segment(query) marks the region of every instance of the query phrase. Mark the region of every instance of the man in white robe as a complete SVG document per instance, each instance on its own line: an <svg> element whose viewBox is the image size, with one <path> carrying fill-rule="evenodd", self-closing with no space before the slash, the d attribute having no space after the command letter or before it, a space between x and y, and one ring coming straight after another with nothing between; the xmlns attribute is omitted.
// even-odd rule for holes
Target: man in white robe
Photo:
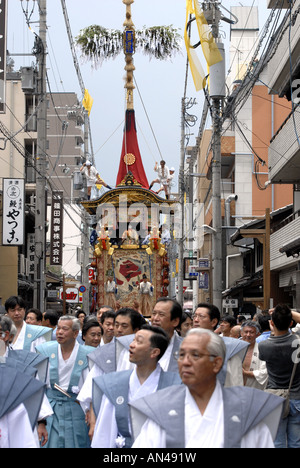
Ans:
<svg viewBox="0 0 300 468"><path fill-rule="evenodd" d="M153 289L154 289L152 284L148 279L146 274L143 274L143 281L139 283L138 287L140 295L140 308L143 316L146 317L150 317L152 310L152 305Z"/></svg>
<svg viewBox="0 0 300 468"><path fill-rule="evenodd" d="M228 337L222 337L226 346L226 358L222 369L218 376L221 383L226 387L239 386L243 386L243 363L249 344L243 341ZM206 303L200 303L196 308L193 319L193 328L197 328L206 329L214 332L219 324L221 315L219 310L215 305Z"/></svg>
<svg viewBox="0 0 300 468"><path fill-rule="evenodd" d="M191 329L182 343L178 356L179 373L184 385L173 387L170 393L168 388L131 403L131 414L132 424L135 441L132 448L270 448L274 447L273 441L276 435L282 408L283 400L277 397L270 399L266 393L258 390L244 387L233 387L225 389L216 378L225 360L226 348L222 338L210 331L203 329Z"/></svg>
<svg viewBox="0 0 300 468"><path fill-rule="evenodd" d="M39 448L36 438L32 430L27 411L22 403L19 406L1 418L0 419L0 448Z"/></svg>
<svg viewBox="0 0 300 468"><path fill-rule="evenodd" d="M45 327L27 324L24 320L25 316L25 303L21 296L11 296L5 303L5 309L8 316L10 317L17 329L17 333L15 335L11 344L12 349L17 350L23 349L34 352L37 345L38 345L51 340L52 336L52 329Z"/></svg>
<svg viewBox="0 0 300 468"><path fill-rule="evenodd" d="M115 319L115 339L111 342L101 347L96 351L88 356L90 366L90 370L78 395L77 399L80 403L82 409L86 415L86 419L90 427L89 432L90 438L93 435L95 420L91 406L92 402L93 386L93 379L106 373L117 371L133 369L135 365L129 361L129 354L128 347L118 346L118 340L124 337L130 336L132 341L136 332L140 329L142 325L146 323L144 318L136 311L130 308L121 308L117 313Z"/></svg>
<svg viewBox="0 0 300 468"><path fill-rule="evenodd" d="M170 340L168 348L160 360L159 364L161 365L162 369L166 371L177 372L178 370L177 363L174 354L178 350L182 340L182 338L177 334L176 329L179 325L182 319L183 310L178 302L169 298L159 298L153 309L151 319L151 324L162 328L167 334Z"/></svg>
<svg viewBox="0 0 300 468"><path fill-rule="evenodd" d="M169 191L170 173L169 169L166 165L164 160L160 160L160 165L156 162L154 169L154 171L158 173L158 177L150 183L149 190L151 190L154 184L159 183L163 188L165 192L167 200L169 198L169 194L168 189Z"/></svg>
<svg viewBox="0 0 300 468"><path fill-rule="evenodd" d="M241 329L241 337L243 341L249 343L249 347L243 363L243 369L244 385L248 387L256 388L260 390L265 390L268 380L268 374L267 369L266 362L259 359L259 353L258 344L256 341L257 337L261 334L257 322L247 321L242 324Z"/></svg>
<svg viewBox="0 0 300 468"><path fill-rule="evenodd" d="M37 348L37 351L49 358L49 374L47 382L47 396L53 409L53 414L47 421L49 429L49 436L47 448L89 448L88 432L85 423L85 416L77 401L77 396L82 385L88 373L88 364L87 357L89 353L95 350L95 348L80 345L77 341L80 325L79 320L71 316L62 316L58 322L57 335L57 342L44 343Z"/></svg>
<svg viewBox="0 0 300 468"><path fill-rule="evenodd" d="M136 367L131 371L124 371L104 376L97 379L94 383L94 393L99 392L99 386L101 389L101 406L98 415L94 435L92 442L92 448L122 448L125 446L130 447L130 426L127 399L129 403L137 399L154 392L158 389L180 382L178 374L164 373L158 363L159 358L163 355L168 345L168 338L166 334L162 329L146 325L137 332L134 339L129 347L130 362L135 363ZM127 418L129 424L124 423L124 418ZM115 393L118 395L116 400L113 398ZM120 409L123 404L122 412L120 416Z"/></svg>
<svg viewBox="0 0 300 468"><path fill-rule="evenodd" d="M12 363L8 364L5 361L0 363L0 448L39 448L39 443L36 434L35 429L38 417L43 400L45 389L45 385L36 379L28 368L26 373L18 370ZM0 347L3 348L3 340Z"/></svg>
<svg viewBox="0 0 300 468"><path fill-rule="evenodd" d="M110 273L109 272L108 277L108 278L105 284L105 301L108 306L115 310L116 308L116 301L117 287L112 274Z"/></svg>
<svg viewBox="0 0 300 468"><path fill-rule="evenodd" d="M29 370L31 376L36 374L36 378L44 382L46 377L46 369L48 365L48 361L39 358L36 353L29 352L22 350L12 350L9 343L11 339L16 333L16 328L11 319L7 316L0 316L0 356L6 364L10 360L10 366L12 361L16 363L16 367L26 373L27 368L33 367L37 372L34 374ZM42 446L45 445L48 439L48 433L46 427L46 419L53 414L51 406L45 394L44 395L38 418L38 423L34 431L34 433L36 440L36 446L40 442ZM20 416L20 421L22 421L22 416ZM12 414L10 418L14 418Z"/></svg>

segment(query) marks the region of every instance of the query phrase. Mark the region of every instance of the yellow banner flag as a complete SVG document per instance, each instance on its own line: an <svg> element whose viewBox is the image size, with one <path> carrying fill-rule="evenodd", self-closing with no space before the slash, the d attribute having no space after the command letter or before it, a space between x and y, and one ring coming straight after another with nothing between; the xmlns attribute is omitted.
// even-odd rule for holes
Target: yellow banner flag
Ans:
<svg viewBox="0 0 300 468"><path fill-rule="evenodd" d="M94 100L93 99L90 95L87 89L85 89L85 92L84 97L82 103L83 107L88 111L88 115L90 115Z"/></svg>
<svg viewBox="0 0 300 468"><path fill-rule="evenodd" d="M197 92L206 86L206 76L196 51L191 44L187 29L190 18L190 15L195 15L196 20L203 53L208 66L209 67L223 60L222 56L219 50L203 12L201 9L197 0L187 0L186 24L184 37L191 70L196 90Z"/></svg>

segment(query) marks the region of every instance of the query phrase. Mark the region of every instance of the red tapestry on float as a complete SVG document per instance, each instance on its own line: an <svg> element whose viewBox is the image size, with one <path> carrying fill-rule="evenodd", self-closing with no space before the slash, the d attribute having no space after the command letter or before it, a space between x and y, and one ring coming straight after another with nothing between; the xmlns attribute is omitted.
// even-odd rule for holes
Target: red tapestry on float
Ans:
<svg viewBox="0 0 300 468"><path fill-rule="evenodd" d="M137 137L135 118L135 114L134 110L127 110L126 112L125 125L121 157L117 179L116 186L120 185L123 180L128 173L131 172L135 180L144 188L149 189L149 184L145 172L140 153Z"/></svg>

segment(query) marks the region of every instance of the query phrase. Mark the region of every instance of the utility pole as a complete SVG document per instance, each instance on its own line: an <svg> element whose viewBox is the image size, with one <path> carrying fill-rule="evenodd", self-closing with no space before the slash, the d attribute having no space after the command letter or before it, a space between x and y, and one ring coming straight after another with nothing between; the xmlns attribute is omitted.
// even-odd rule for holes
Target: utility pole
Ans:
<svg viewBox="0 0 300 468"><path fill-rule="evenodd" d="M81 219L82 225L81 248L82 246L81 265L82 265L81 272L81 278L82 284L87 288L83 296L83 309L87 314L89 310L90 285L89 282L88 269L90 257L89 231L88 226L88 222L89 216L83 208ZM73 59L75 69L82 94L83 96L85 92L85 84L81 73L75 45L72 33L65 0L61 0L61 4L65 22L68 37ZM89 116L87 110L83 109L84 115L84 157L86 162L89 158L89 142L91 147L91 161L94 165L94 157L93 152L91 130ZM85 192L87 194L86 189Z"/></svg>
<svg viewBox="0 0 300 468"><path fill-rule="evenodd" d="M83 309L88 315L90 309L89 304L89 300L90 296L89 292L90 288L88 270L89 272L90 250L89 237L88 220L89 216L87 212L83 208L82 215L82 270L82 284L85 286L86 290L83 296ZM88 152L89 146L89 122L88 111L84 110L84 153L86 162L89 158L89 154Z"/></svg>
<svg viewBox="0 0 300 468"><path fill-rule="evenodd" d="M185 149L185 110L186 112L185 103L185 98L182 98L181 115L181 153L179 173L179 182L180 204L180 226L178 260L178 296L177 298L180 305L183 306L183 289L184 267L184 242L185 238L184 227L184 222L185 216L184 209L185 205L184 204L185 190L184 171Z"/></svg>
<svg viewBox="0 0 300 468"><path fill-rule="evenodd" d="M213 99L213 150L212 173L212 221L214 232L212 236L212 259L213 269L212 273L213 289L213 304L218 307L221 312L222 308L222 223L221 200L221 129L220 110L221 100L217 99Z"/></svg>
<svg viewBox="0 0 300 468"><path fill-rule="evenodd" d="M45 270L46 248L46 220L47 198L46 176L47 124L47 102L46 79L47 30L47 0L40 0L39 5L40 17L39 32L39 36L36 36L36 42L35 47L37 52L38 68L38 96L39 104L37 116L37 152L36 167L37 171L36 186L36 205L35 228L35 262L34 285L34 297L33 302L34 306L44 312L45 292Z"/></svg>
<svg viewBox="0 0 300 468"><path fill-rule="evenodd" d="M225 95L226 97L225 76L225 53L224 46L221 42L219 36L219 26L222 16L219 7L218 2L213 1L206 4L207 8L204 12L208 23L212 28L212 34L217 44L223 59L222 61L210 67L210 95L212 108L213 128L213 139L212 143L213 147L212 174L212 211L213 215L212 220L213 233L212 238L212 279L213 303L222 311L222 220L221 195L221 147L222 125L222 117Z"/></svg>

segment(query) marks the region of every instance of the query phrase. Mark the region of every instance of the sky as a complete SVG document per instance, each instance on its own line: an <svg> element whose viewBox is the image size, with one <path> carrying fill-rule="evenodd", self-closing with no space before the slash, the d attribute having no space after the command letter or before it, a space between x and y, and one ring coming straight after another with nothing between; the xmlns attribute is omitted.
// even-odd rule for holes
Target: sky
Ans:
<svg viewBox="0 0 300 468"><path fill-rule="evenodd" d="M135 91L134 100L139 144L142 158L149 183L155 178L154 164L163 157L169 167L174 166L177 177L180 162L181 120L181 101L184 95L186 70L186 52L183 45L182 53L175 55L172 60L164 61L150 60L139 51L134 55L135 79L138 87ZM95 165L103 179L111 186L115 186L120 160L123 136L123 127L126 108L124 82L124 55L122 54L113 60L106 61L96 69L92 63L82 60L79 49L77 53L84 83L94 101L90 117ZM81 101L82 97L79 83L73 63L60 0L47 0L48 48L47 68L52 92L76 92ZM123 30L126 8L121 0L66 0L67 8L73 37L76 37L82 28L95 24L105 27ZM132 7L133 20L137 30L145 26L172 25L178 29L183 37L186 17L186 0L136 0ZM7 48L11 54L26 54L32 51L34 36L27 26L21 5L33 6L33 1L8 0L8 19ZM186 96L196 100L197 104L188 111L199 119L191 130L189 145L194 146L201 118L204 99L203 92L196 92L190 73L189 72ZM231 6L239 5L250 6L259 6L260 19L259 23L261 29L268 17L267 0L223 0L222 5L229 10ZM35 65L35 56L13 56L16 71L22 66ZM230 30L227 23L222 22L221 29L226 50L229 39ZM35 7L31 28L38 33L38 11ZM199 50L202 65L206 66L204 59ZM228 13L223 9L224 15L228 17Z"/></svg>

